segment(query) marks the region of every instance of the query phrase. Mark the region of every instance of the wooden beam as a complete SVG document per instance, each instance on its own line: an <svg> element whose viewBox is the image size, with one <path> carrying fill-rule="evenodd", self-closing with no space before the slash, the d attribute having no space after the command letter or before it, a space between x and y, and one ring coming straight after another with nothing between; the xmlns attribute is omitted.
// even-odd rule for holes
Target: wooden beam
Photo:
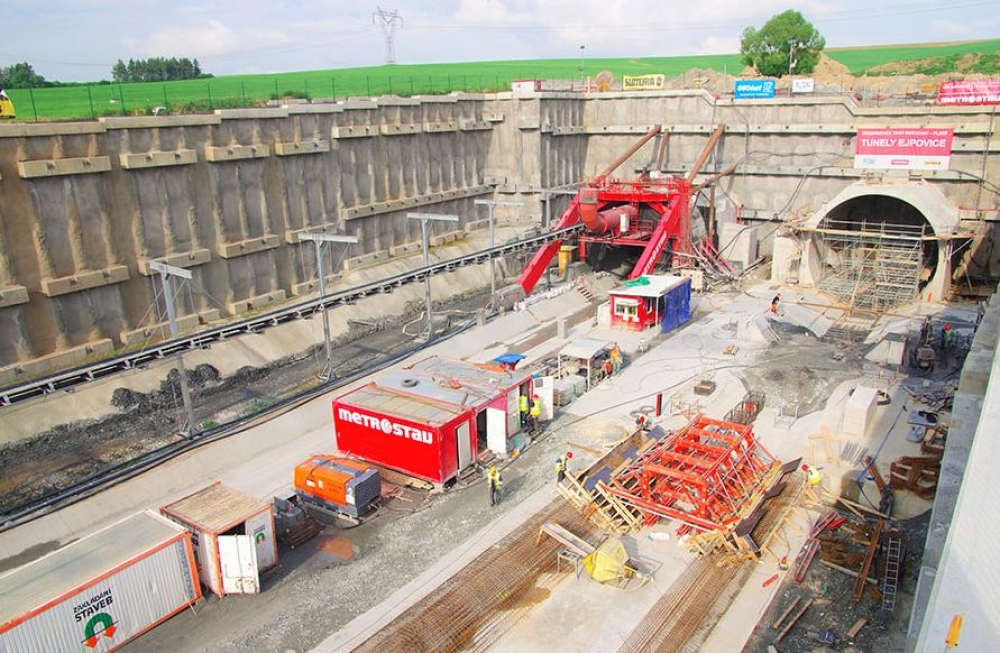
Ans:
<svg viewBox="0 0 1000 653"><path fill-rule="evenodd" d="M775 644L779 643L788 633L795 624L802 616L805 612L813 603L813 599L810 598L798 611L792 619L788 623L778 634L774 642Z"/></svg>
<svg viewBox="0 0 1000 653"><path fill-rule="evenodd" d="M884 520L880 518L877 522L871 538L864 562L861 569L855 586L854 597L856 602L860 602L862 598L866 585L868 575L879 545L881 533L884 526Z"/></svg>
<svg viewBox="0 0 1000 653"><path fill-rule="evenodd" d="M691 183L700 172L702 168L720 139L726 128L725 124L720 124L709 139L705 146L686 178L687 183Z"/></svg>
<svg viewBox="0 0 1000 653"><path fill-rule="evenodd" d="M644 145L661 131L662 125L657 124L652 127L641 139L632 146L622 155L605 168L597 177L594 182L599 181L609 176L623 164Z"/></svg>

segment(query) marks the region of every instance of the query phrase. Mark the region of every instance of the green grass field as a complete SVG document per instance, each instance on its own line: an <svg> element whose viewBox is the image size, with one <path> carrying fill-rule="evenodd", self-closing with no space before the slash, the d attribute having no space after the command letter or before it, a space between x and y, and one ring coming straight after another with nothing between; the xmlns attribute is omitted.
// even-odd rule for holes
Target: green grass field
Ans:
<svg viewBox="0 0 1000 653"><path fill-rule="evenodd" d="M509 89L511 80L534 78L541 79L581 79L578 59L557 59L421 65L401 65L259 75L228 76L209 79L159 83L85 85L27 90L7 90L22 121L84 119L115 115L146 115L160 105L172 111L193 112L224 108L258 106L272 97L339 98L393 94L404 96L445 93L450 91L485 92ZM924 58L1000 51L1000 39L988 41L861 48L831 49L826 54L845 65L856 75L883 63ZM604 70L611 71L617 79L626 74L660 73L675 77L693 69L711 69L720 72L738 73L744 67L738 55L721 55L625 59L583 59L583 74L591 77Z"/></svg>

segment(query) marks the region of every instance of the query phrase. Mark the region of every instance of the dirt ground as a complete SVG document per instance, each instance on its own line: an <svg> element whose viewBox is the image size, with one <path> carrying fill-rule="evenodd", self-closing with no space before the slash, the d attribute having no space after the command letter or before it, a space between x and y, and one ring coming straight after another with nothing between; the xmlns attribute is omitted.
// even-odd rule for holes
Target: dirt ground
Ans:
<svg viewBox="0 0 1000 653"><path fill-rule="evenodd" d="M815 558L802 584L796 582L793 574L788 574L784 583L744 650L748 653L767 653L768 646L773 644L780 652L811 653L825 651L841 651L846 653L889 652L903 651L930 515L929 511L922 515L897 523L905 551L894 610L883 610L879 601L866 591L861 601L856 603L853 595L856 579L842 572L823 565ZM802 597L795 611L808 599L813 599L813 603L779 644L774 642L780 630L772 626L797 597ZM817 638L820 632L831 628L836 634L838 642L832 645L823 644ZM869 577L881 579L884 573L884 556L879 556ZM852 640L847 637L848 630L861 618L869 620Z"/></svg>
<svg viewBox="0 0 1000 653"><path fill-rule="evenodd" d="M0 456L0 518L18 507L181 439L179 432L185 422L178 373L172 368L156 392L142 393L123 388L115 389L111 404L119 411L99 420L87 420L62 425L24 441L7 445ZM278 402L321 385L319 374L326 368L325 351L321 345L295 356L282 359L262 368L246 367L223 379L212 365L203 364L187 371L196 421L203 430L243 417L259 413ZM389 322L373 325L359 322L352 325L351 331L333 343L333 382L367 365L374 365L412 347L413 339L402 333L401 326L420 312L413 308ZM442 312L469 313L483 305L486 295L477 294L453 299L439 307ZM462 320L450 320L445 330L459 328Z"/></svg>

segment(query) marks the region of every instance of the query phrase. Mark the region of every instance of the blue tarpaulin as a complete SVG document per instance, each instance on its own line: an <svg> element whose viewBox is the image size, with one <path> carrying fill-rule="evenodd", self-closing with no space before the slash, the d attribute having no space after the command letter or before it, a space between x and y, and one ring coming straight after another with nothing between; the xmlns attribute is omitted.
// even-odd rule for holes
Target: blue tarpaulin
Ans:
<svg viewBox="0 0 1000 653"><path fill-rule="evenodd" d="M521 354L513 353L508 353L498 356L492 360L494 362L504 364L511 364L515 365L522 360L526 358L526 356Z"/></svg>
<svg viewBox="0 0 1000 653"><path fill-rule="evenodd" d="M661 323L661 330L665 333L675 329L690 319L691 279L685 279L683 283L668 291L664 297L663 313Z"/></svg>

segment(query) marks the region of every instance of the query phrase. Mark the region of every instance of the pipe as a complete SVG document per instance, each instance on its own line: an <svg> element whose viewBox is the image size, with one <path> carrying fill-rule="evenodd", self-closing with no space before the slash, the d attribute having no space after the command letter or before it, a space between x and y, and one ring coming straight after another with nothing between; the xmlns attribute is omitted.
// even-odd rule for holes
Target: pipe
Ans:
<svg viewBox="0 0 1000 653"><path fill-rule="evenodd" d="M596 235L615 236L629 231L629 226L638 214L638 207L634 205L621 205L598 212L597 208L596 193L593 189L586 189L581 192L580 213L581 219L588 231ZM587 196L592 193L592 198Z"/></svg>

